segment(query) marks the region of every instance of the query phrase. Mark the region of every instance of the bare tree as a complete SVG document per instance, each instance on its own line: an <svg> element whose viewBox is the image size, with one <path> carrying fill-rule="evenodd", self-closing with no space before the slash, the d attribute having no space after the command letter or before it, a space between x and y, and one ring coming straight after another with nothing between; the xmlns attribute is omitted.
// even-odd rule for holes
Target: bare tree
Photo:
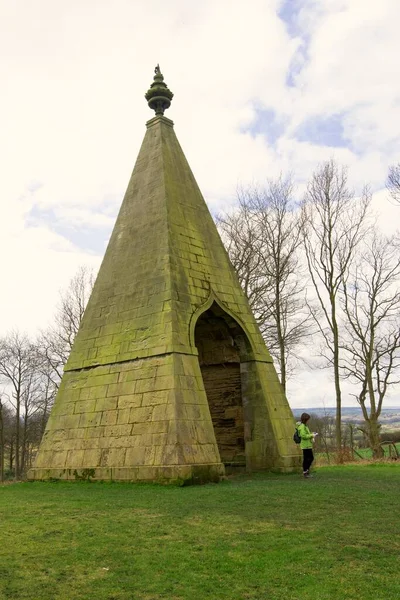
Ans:
<svg viewBox="0 0 400 600"><path fill-rule="evenodd" d="M16 477L20 476L22 472L23 446L21 443L21 432L23 441L25 428L21 428L22 419L28 419L29 415L26 417L26 407L30 405L33 383L35 372L38 366L37 350L27 336L17 332L13 332L0 340L0 379L10 390L8 397L9 402L15 411L15 469Z"/></svg>
<svg viewBox="0 0 400 600"><path fill-rule="evenodd" d="M390 166L386 183L386 186L392 197L396 202L400 203L400 163Z"/></svg>
<svg viewBox="0 0 400 600"><path fill-rule="evenodd" d="M21 448L20 473L23 473L27 465L28 459L29 433L31 418L39 409L41 387L40 358L32 345L31 366L32 368L26 372L26 379L24 383L24 391L22 395L20 427L21 431Z"/></svg>
<svg viewBox="0 0 400 600"><path fill-rule="evenodd" d="M356 398L361 407L365 423L364 429L375 457L383 456L383 452L380 445L379 420L384 399L390 385L400 383L400 257L395 236L386 237L373 230L365 241L358 255L358 260L348 270L344 279L342 302L349 326L343 343L344 355L343 369L347 376L359 385L359 391Z"/></svg>
<svg viewBox="0 0 400 600"><path fill-rule="evenodd" d="M260 325L262 329L265 306L265 297L271 293L274 285L272 280L262 271L262 241L253 211L247 200L247 194L242 191L238 191L238 206L233 212L218 215L216 219L218 228L238 277L240 284L244 291L255 314L257 314Z"/></svg>
<svg viewBox="0 0 400 600"><path fill-rule="evenodd" d="M21 440L21 472L23 472L31 465L32 455L35 451L40 443L49 414L56 395L57 387L54 382L52 376L51 368L48 362L44 357L39 346L36 343L33 347L34 355L34 361L27 386L26 392L23 399L23 411L21 427L22 431Z"/></svg>
<svg viewBox="0 0 400 600"><path fill-rule="evenodd" d="M45 359L41 364L40 371L41 375L40 386L40 393L38 403L38 410L35 421L35 427L36 433L33 437L40 442L43 435L52 406L53 405L58 388L58 383L55 382L53 376L52 367ZM41 356L43 356L40 349Z"/></svg>
<svg viewBox="0 0 400 600"><path fill-rule="evenodd" d="M29 465L33 449L38 446L43 429L36 426L37 421L41 424L46 420L55 395L56 388L48 373L49 367L38 346L25 335L18 332L13 332L0 339L0 381L5 387L2 393L0 421L4 422L4 414L9 418L11 409L14 422L14 426L8 440L10 458L9 463L12 470L14 457L15 459L15 477L20 477ZM2 436L3 458L5 445L4 438Z"/></svg>
<svg viewBox="0 0 400 600"><path fill-rule="evenodd" d="M303 239L308 268L321 311L319 315L312 309L313 316L323 340L321 351L325 366L333 368L336 402L336 441L337 449L341 449L341 406L340 361L339 303L338 294L344 276L352 260L356 248L365 230L368 209L371 197L369 192L366 188L360 198L356 198L353 192L348 187L347 169L339 166L331 160L321 166L313 175L308 185L302 208L304 222Z"/></svg>
<svg viewBox="0 0 400 600"><path fill-rule="evenodd" d="M94 284L94 277L93 270L81 265L74 277L70 281L66 290L61 293L60 302L55 315L55 324L41 334L39 343L41 348L42 353L51 369L47 372L53 383L58 386L62 376L63 370L68 358Z"/></svg>
<svg viewBox="0 0 400 600"><path fill-rule="evenodd" d="M299 249L301 245L301 223L293 196L293 185L291 177L281 177L276 180L269 180L265 188L252 188L239 191L239 206L232 214L218 217L218 224L234 267L271 352L278 364L282 386L286 389L289 362L306 336L310 335L309 316L305 300L305 275L299 257Z"/></svg>

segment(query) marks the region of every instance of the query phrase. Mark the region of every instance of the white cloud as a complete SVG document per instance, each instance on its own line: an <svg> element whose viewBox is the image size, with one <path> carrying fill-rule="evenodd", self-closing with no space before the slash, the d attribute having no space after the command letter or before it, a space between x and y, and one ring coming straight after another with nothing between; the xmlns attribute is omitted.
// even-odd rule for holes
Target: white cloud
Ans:
<svg viewBox="0 0 400 600"><path fill-rule="evenodd" d="M347 113L345 131L358 150L364 151L366 146L376 148L394 137L399 141L398 125L400 116L400 90L397 74L398 70L397 59L399 48L398 23L400 16L400 4L394 0L384 0L380 2L366 2L362 0L348 0L341 2L318 2L319 10L315 13L316 3L306 0L304 4L303 15L314 13L315 19L304 19L303 27L309 38L307 64L297 78L296 105L292 120L293 128L305 118L318 114Z"/></svg>
<svg viewBox="0 0 400 600"><path fill-rule="evenodd" d="M291 408L301 407L306 408L319 407L332 408L336 406L333 377L328 369L305 369L297 371L295 376L288 382L287 393ZM341 381L342 406L357 406L353 394L358 390L347 381ZM389 388L383 405L388 408L399 406L399 395L397 385Z"/></svg>
<svg viewBox="0 0 400 600"><path fill-rule="evenodd" d="M372 208L377 216L376 221L380 229L388 235L392 235L400 230L400 207L394 203L388 201L388 194L386 189L381 189L373 194L372 201Z"/></svg>

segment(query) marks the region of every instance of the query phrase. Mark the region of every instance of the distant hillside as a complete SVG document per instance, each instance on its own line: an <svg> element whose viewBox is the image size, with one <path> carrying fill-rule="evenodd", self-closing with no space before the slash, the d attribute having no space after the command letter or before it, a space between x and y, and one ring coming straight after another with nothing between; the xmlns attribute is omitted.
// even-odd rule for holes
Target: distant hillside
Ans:
<svg viewBox="0 0 400 600"><path fill-rule="evenodd" d="M382 425L382 430L395 430L400 429L400 407L392 407L383 409L379 420ZM306 412L310 414L316 414L319 418L327 415L335 417L336 410L334 407L326 408L320 408L311 407L307 408L294 408L292 409L294 416L296 419L300 417L301 413ZM345 423L357 423L364 420L363 419L361 407L342 407L342 421Z"/></svg>

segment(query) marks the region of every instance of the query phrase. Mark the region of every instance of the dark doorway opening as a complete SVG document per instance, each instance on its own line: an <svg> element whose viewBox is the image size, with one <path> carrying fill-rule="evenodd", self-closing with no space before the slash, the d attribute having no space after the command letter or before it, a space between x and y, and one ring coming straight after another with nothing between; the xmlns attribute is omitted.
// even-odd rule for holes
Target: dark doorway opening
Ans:
<svg viewBox="0 0 400 600"><path fill-rule="evenodd" d="M245 423L242 398L242 386L240 364L240 344L243 339L244 332L233 319L215 303L200 316L196 324L195 333L195 343L199 353L199 362L221 459L228 469L236 470L246 467L245 442Z"/></svg>

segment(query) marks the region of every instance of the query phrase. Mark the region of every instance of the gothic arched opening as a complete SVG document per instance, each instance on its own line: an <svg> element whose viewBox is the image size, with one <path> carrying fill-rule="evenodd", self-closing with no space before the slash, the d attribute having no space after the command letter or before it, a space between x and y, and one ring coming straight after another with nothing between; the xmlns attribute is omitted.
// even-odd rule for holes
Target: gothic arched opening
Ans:
<svg viewBox="0 0 400 600"><path fill-rule="evenodd" d="M200 367L221 460L228 467L246 467L246 442L249 437L249 423L247 423L243 404L241 362L249 354L249 343L243 330L235 320L215 303L198 318L195 329L195 344L198 350Z"/></svg>

